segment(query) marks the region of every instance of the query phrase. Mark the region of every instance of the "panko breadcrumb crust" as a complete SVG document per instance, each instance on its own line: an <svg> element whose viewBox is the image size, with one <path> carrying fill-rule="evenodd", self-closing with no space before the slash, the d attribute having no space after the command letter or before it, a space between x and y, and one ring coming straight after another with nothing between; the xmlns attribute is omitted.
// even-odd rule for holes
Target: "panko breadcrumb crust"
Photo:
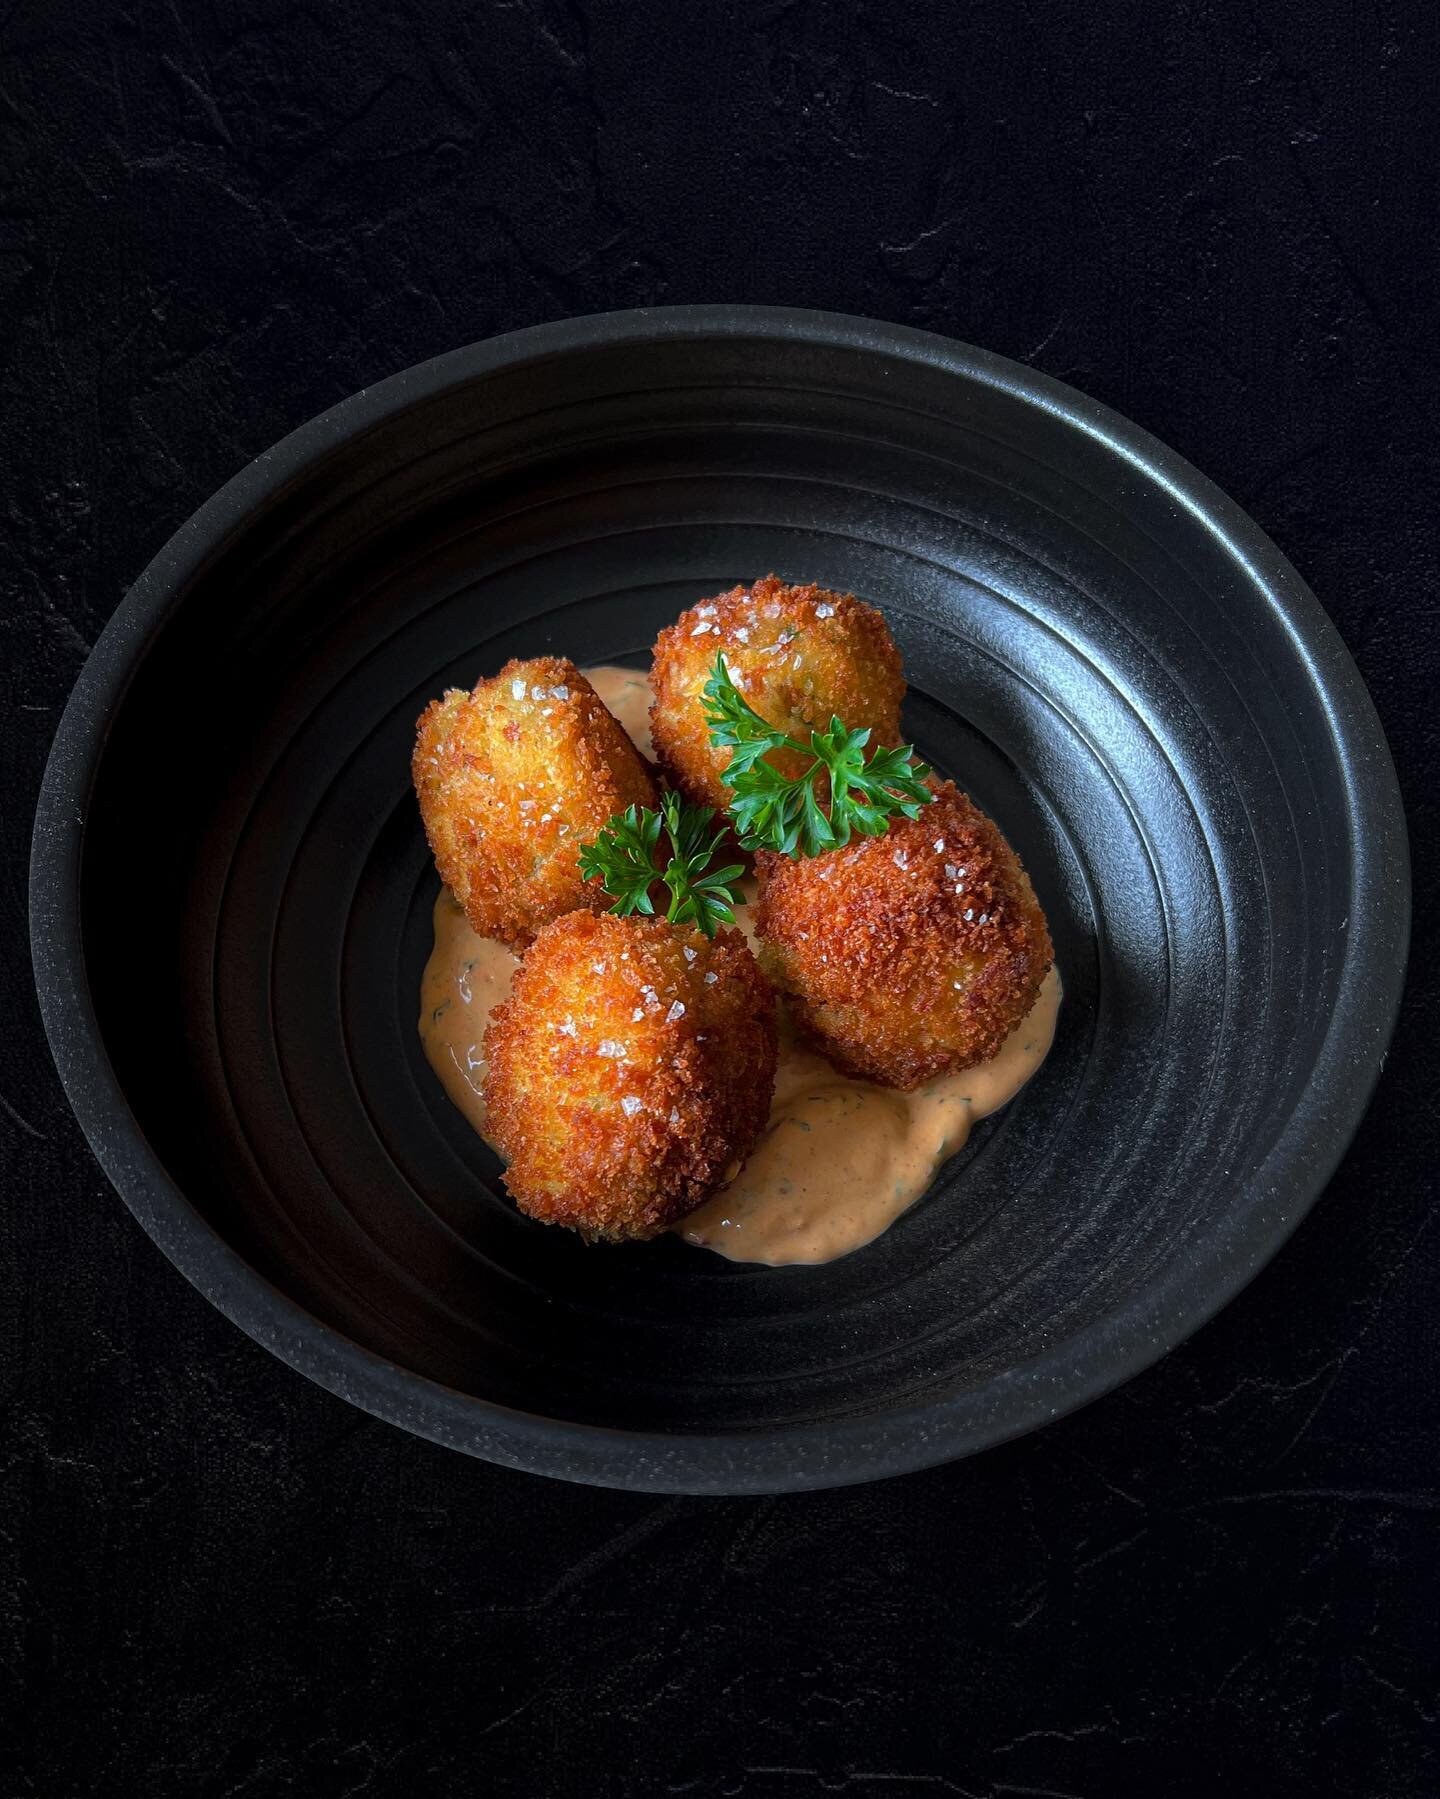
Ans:
<svg viewBox="0 0 1440 1799"><path fill-rule="evenodd" d="M715 938L658 919L575 912L542 929L517 970L510 997L492 1012L485 1039L488 1070L484 1097L492 1140L508 1161L505 1183L520 1209L542 1222L566 1225L592 1240L648 1239L696 1208L752 1150L767 1123L777 1058L775 996L739 931L722 929Z"/></svg>
<svg viewBox="0 0 1440 1799"><path fill-rule="evenodd" d="M427 835L440 877L455 895L475 932L522 950L544 925L578 908L602 910L610 903L598 881L584 882L578 868L578 848L628 805L655 806L657 793L650 773L622 728L572 661L548 657L509 662L495 677L479 681L471 693L451 689L419 718L411 770Z"/></svg>
<svg viewBox="0 0 1440 1799"><path fill-rule="evenodd" d="M995 824L951 783L927 782L937 797L913 820L897 819L881 838L858 837L842 849L799 861L761 851L755 860L759 889L754 921L764 971L789 997L798 1031L843 1072L903 1091L994 1056L1032 1007L1054 956L1046 921L1024 868Z"/></svg>
<svg viewBox="0 0 1440 1799"><path fill-rule="evenodd" d="M803 742L838 715L850 729L869 728L874 746L900 743L900 708L905 689L900 656L881 613L857 599L812 585L785 585L773 575L698 603L660 633L655 646L652 670L651 734L657 757L668 779L692 802L724 809L731 797L721 778L731 759L730 749L712 747L704 716L703 687L722 651L730 677L748 703L766 720ZM792 753L774 751L769 758L788 775L801 773L805 762Z"/></svg>

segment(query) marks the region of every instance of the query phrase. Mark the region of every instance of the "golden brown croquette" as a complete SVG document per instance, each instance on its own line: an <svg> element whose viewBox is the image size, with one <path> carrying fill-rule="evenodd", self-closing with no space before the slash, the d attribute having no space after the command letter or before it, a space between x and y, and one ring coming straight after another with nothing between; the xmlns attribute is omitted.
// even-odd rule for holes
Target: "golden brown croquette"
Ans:
<svg viewBox="0 0 1440 1799"><path fill-rule="evenodd" d="M857 837L842 849L799 861L762 851L755 860L760 889L754 918L762 967L790 1000L798 1030L844 1073L903 1090L994 1056L1034 1003L1053 956L1049 930L1027 874L997 827L950 782L929 781L936 798L913 820L897 819L883 837Z"/></svg>
<svg viewBox="0 0 1440 1799"><path fill-rule="evenodd" d="M541 930L516 973L510 997L492 1013L484 1041L488 1068L485 1097L491 1139L508 1161L505 1183L522 1211L539 1220L569 1226L590 1240L650 1238L701 1204L750 1152L767 1122L777 1056L774 995L738 930L721 930L715 938L658 919L575 912Z"/></svg>
<svg viewBox="0 0 1440 1799"><path fill-rule="evenodd" d="M471 693L453 689L428 707L418 722L412 774L428 839L441 877L453 892L475 931L522 950L544 925L578 908L603 909L610 903L597 881L584 882L578 868L578 848L628 805L654 806L657 794L649 771L621 727L571 661L548 657L508 663L495 677L480 680Z"/></svg>
<svg viewBox="0 0 1440 1799"><path fill-rule="evenodd" d="M905 689L899 653L880 613L851 596L810 585L787 586L772 575L697 604L659 634L653 656L651 728L656 754L669 780L692 802L724 809L730 795L721 778L732 751L711 746L703 708L703 689L720 652L741 695L762 716L803 743L837 714L850 729L870 728L874 746L900 743L900 707ZM773 751L769 759L790 776L805 766L793 753Z"/></svg>

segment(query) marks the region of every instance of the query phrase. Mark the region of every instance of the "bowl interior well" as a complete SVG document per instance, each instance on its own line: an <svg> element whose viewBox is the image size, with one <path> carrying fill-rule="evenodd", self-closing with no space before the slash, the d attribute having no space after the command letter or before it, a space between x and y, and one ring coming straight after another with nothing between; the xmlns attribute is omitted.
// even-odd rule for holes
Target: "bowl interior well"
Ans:
<svg viewBox="0 0 1440 1799"><path fill-rule="evenodd" d="M782 339L612 344L455 381L300 469L212 553L178 598L116 708L86 827L81 904L86 959L107 1052L153 1150L217 1232L281 1290L356 1341L463 1394L578 1423L699 1434L870 1415L963 1393L988 1395L1001 1435L1009 1370L1096 1336L1116 1312L1229 1243L1243 1260L1247 1222L1267 1205L1264 1164L1305 1089L1331 1021L1353 871L1332 725L1286 631L1222 541L1100 439L999 385L857 348ZM874 1245L829 1267L771 1270L732 1264L674 1241L603 1251L521 1219L502 1192L495 1160L447 1103L420 1052L415 1016L435 885L407 774L415 718L430 696L526 653L644 664L657 630L699 596L769 571L855 591L887 613L911 679L906 732L996 818L1021 853L1051 920L1066 992L1054 1054L1016 1104L983 1127L922 1201Z"/></svg>

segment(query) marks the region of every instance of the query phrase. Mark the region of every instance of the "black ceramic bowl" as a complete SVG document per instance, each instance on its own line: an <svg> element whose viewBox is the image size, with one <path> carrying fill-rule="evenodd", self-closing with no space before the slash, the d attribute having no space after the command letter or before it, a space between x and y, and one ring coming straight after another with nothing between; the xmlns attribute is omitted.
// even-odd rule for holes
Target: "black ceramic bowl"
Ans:
<svg viewBox="0 0 1440 1799"><path fill-rule="evenodd" d="M1406 848L1393 770L1366 691L1320 607L1265 536L1196 471L1113 413L1026 369L952 342L855 319L765 309L705 308L613 315L526 331L442 357L354 397L261 456L182 528L140 579L90 657L58 732L37 817L32 880L33 943L46 1024L68 1095L103 1166L153 1239L217 1306L292 1366L380 1416L479 1456L576 1480L660 1490L742 1492L859 1481L976 1451L1080 1405L1155 1359L1220 1307L1271 1255L1324 1185L1365 1106L1396 1012L1407 930ZM602 1250L523 1220L503 1195L496 1162L445 1101L416 1041L417 994L436 885L407 776L414 720L428 698L520 654L644 662L659 627L699 596L768 571L854 591L884 609L905 656L908 735L996 818L1024 857L1051 921L1067 993L1055 1049L1040 1074L881 1240L832 1266L773 1270L732 1264L674 1241Z"/></svg>

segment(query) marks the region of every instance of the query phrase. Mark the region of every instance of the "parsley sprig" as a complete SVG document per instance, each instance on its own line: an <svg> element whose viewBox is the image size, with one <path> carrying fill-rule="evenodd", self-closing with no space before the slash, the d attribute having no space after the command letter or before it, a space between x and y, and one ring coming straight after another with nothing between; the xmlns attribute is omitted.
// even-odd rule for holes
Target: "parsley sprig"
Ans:
<svg viewBox="0 0 1440 1799"><path fill-rule="evenodd" d="M790 856L812 856L847 845L853 833L881 836L896 815L914 819L933 796L924 783L930 768L915 759L911 747L876 748L866 760L864 752L872 733L867 729L850 731L833 715L827 730L811 733L808 745L773 727L749 706L731 679L722 654L704 687L705 714L712 745L731 748L732 759L722 778L733 794L727 810L744 849L766 848ZM764 758L776 749L814 758L800 776L788 777ZM817 780L823 773L829 777L828 814L816 794Z"/></svg>
<svg viewBox="0 0 1440 1799"><path fill-rule="evenodd" d="M612 817L593 842L580 847L579 866L583 878L600 877L604 890L614 898L613 914L655 914L650 889L661 882L671 893L666 918L673 923L693 925L712 938L720 924L734 922L732 885L745 872L738 863L711 870L708 866L727 838L724 826L711 830L714 809L688 805L672 792L664 795L661 812L632 805L623 813ZM656 865L662 827L669 840L669 853L663 868Z"/></svg>

